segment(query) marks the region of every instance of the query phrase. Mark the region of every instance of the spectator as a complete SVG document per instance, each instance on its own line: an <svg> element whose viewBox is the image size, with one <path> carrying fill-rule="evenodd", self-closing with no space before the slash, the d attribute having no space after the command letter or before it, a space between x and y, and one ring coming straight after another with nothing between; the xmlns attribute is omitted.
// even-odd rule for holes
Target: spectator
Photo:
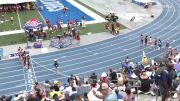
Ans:
<svg viewBox="0 0 180 101"><path fill-rule="evenodd" d="M109 86L113 92L114 90L115 92L116 85L114 83L110 83Z"/></svg>
<svg viewBox="0 0 180 101"><path fill-rule="evenodd" d="M44 84L45 91L46 93L46 97L49 97L50 92L50 88L51 86L49 80L46 80Z"/></svg>
<svg viewBox="0 0 180 101"><path fill-rule="evenodd" d="M14 17L12 16L11 15L10 20L13 26L14 22Z"/></svg>
<svg viewBox="0 0 180 101"><path fill-rule="evenodd" d="M117 89L115 89L115 92L117 96L118 101L119 99L123 99L123 97L120 93L119 95L119 90Z"/></svg>
<svg viewBox="0 0 180 101"><path fill-rule="evenodd" d="M149 77L146 72L147 71L142 71L142 74L140 76L141 86L139 90L141 90L143 92L148 92L149 91L151 87L150 84L154 83L153 82L153 81L149 79Z"/></svg>
<svg viewBox="0 0 180 101"><path fill-rule="evenodd" d="M36 96L35 97L35 101L38 101L43 100L43 94L42 94L40 89L37 89L35 94ZM25 100L24 99L24 101L25 101Z"/></svg>
<svg viewBox="0 0 180 101"><path fill-rule="evenodd" d="M14 101L18 101L19 99L18 94L15 94L14 99Z"/></svg>
<svg viewBox="0 0 180 101"><path fill-rule="evenodd" d="M30 94L27 99L27 101L35 101L35 96L32 94Z"/></svg>
<svg viewBox="0 0 180 101"><path fill-rule="evenodd" d="M80 35L81 34L77 33L76 38L78 44L80 44Z"/></svg>
<svg viewBox="0 0 180 101"><path fill-rule="evenodd" d="M117 76L116 72L111 69L113 68L110 68L109 71L110 71L110 75L109 75L111 79L111 82L115 84L117 84Z"/></svg>
<svg viewBox="0 0 180 101"><path fill-rule="evenodd" d="M103 72L101 75L100 81L103 83L109 83L108 76L107 78L107 73Z"/></svg>
<svg viewBox="0 0 180 101"><path fill-rule="evenodd" d="M180 83L177 88L176 87L176 91L178 92L178 101L180 101Z"/></svg>
<svg viewBox="0 0 180 101"><path fill-rule="evenodd" d="M78 95L77 94L76 99L75 101L82 101L82 99L80 95Z"/></svg>
<svg viewBox="0 0 180 101"><path fill-rule="evenodd" d="M132 92L131 94L131 89L130 88L126 88L125 90L126 94L123 98L123 101L135 101L135 96L134 96Z"/></svg>
<svg viewBox="0 0 180 101"><path fill-rule="evenodd" d="M68 93L65 93L64 96L65 96L64 99L66 101L70 101L70 97Z"/></svg>
<svg viewBox="0 0 180 101"><path fill-rule="evenodd" d="M90 78L92 82L91 83L91 87L92 85L92 84L96 84L97 82L97 75L95 73L92 73L91 77L90 75Z"/></svg>
<svg viewBox="0 0 180 101"><path fill-rule="evenodd" d="M160 91L160 92L162 99L161 101L165 101L166 100L168 96L168 92L170 91L172 83L172 77L173 79L172 74L173 73L168 72L169 69L170 72L170 67L167 71L167 69L170 65L169 62L169 60L165 59L164 62L165 62L165 66L163 67L161 67L157 68L154 78L155 78L155 82L157 86L158 84Z"/></svg>
<svg viewBox="0 0 180 101"><path fill-rule="evenodd" d="M108 84L106 83L102 83L99 88L98 91L99 91L103 94L101 95L103 96L97 95L95 91L92 93L97 97L103 99L105 100L103 101L117 101L117 97L115 92L112 92L109 88Z"/></svg>
<svg viewBox="0 0 180 101"><path fill-rule="evenodd" d="M89 101L88 94L86 93L84 93L84 101Z"/></svg>
<svg viewBox="0 0 180 101"><path fill-rule="evenodd" d="M57 94L54 94L53 98L54 100L55 101L60 101Z"/></svg>
<svg viewBox="0 0 180 101"><path fill-rule="evenodd" d="M60 91L59 90L59 86L58 88L55 84L54 88L54 90L52 86L50 89L51 89L50 96L51 101L54 97L55 95L56 93L60 101L62 99L62 95Z"/></svg>
<svg viewBox="0 0 180 101"><path fill-rule="evenodd" d="M10 97L7 97L6 101L12 101L12 96L8 96Z"/></svg>
<svg viewBox="0 0 180 101"><path fill-rule="evenodd" d="M1 101L6 101L6 96L4 94L1 99Z"/></svg>
<svg viewBox="0 0 180 101"><path fill-rule="evenodd" d="M77 92L75 87L72 87L72 92L69 94L70 96L71 101L75 101L76 100Z"/></svg>

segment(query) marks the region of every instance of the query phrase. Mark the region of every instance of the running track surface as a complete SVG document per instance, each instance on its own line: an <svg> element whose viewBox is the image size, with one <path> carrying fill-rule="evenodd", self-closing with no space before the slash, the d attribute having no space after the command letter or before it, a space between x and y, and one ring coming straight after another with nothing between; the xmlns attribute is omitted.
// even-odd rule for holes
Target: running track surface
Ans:
<svg viewBox="0 0 180 101"><path fill-rule="evenodd" d="M134 31L114 38L104 41L89 45L77 48L70 49L46 54L34 56L32 57L34 69L35 69L35 73L37 80L42 83L47 79L51 81L58 79L66 83L67 78L70 74L79 75L82 77L87 75L93 72L100 74L105 71L107 71L109 67L116 68L120 67L120 62L124 60L126 56L129 56L131 60L135 62L141 60L143 50L145 51L148 58L152 59L163 54L163 51L158 50L150 49L146 47L142 47L140 44L139 39L140 34L149 35L162 39L163 43L165 43L167 39L171 40L171 46L180 49L180 34L179 30L180 14L180 0L162 0L163 5L165 5L162 14L155 20L149 24L141 28ZM17 58L12 60L8 60L0 61L0 95L5 94L13 94L22 90L26 89L25 81L26 77L21 65ZM61 69L60 68L61 74L58 78L54 72L53 61L54 59L58 59Z"/></svg>

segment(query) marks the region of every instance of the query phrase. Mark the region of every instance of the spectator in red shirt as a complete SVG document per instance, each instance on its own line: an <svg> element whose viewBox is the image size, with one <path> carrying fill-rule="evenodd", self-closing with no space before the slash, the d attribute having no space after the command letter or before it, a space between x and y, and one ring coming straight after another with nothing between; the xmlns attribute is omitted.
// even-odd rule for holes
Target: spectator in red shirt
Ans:
<svg viewBox="0 0 180 101"><path fill-rule="evenodd" d="M78 45L80 42L80 36L78 32L76 37L77 41Z"/></svg>

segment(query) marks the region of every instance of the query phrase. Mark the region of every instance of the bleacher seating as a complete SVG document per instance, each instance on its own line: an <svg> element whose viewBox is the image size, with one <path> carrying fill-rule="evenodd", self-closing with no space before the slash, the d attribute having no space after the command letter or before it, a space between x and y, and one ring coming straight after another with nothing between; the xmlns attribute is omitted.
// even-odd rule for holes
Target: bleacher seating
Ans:
<svg viewBox="0 0 180 101"><path fill-rule="evenodd" d="M60 41L59 38L55 38L51 39L50 44L50 46L57 48L64 48L72 44L72 42L69 36L65 37L63 37L63 41Z"/></svg>

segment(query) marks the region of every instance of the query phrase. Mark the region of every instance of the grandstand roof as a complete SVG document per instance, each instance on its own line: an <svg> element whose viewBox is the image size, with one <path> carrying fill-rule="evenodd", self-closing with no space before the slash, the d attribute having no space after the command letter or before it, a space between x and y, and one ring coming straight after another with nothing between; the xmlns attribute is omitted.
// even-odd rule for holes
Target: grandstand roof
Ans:
<svg viewBox="0 0 180 101"><path fill-rule="evenodd" d="M36 2L36 0L1 0L0 5L7 4L15 4L27 2Z"/></svg>

